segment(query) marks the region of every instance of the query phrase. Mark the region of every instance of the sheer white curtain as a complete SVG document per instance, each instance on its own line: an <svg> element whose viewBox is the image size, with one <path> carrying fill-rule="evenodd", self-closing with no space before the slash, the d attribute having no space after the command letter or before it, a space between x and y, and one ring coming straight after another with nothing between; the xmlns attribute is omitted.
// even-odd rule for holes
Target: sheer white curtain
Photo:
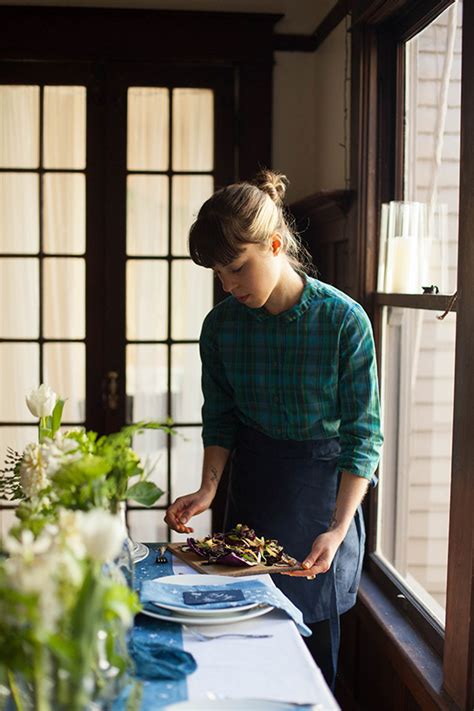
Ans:
<svg viewBox="0 0 474 711"><path fill-rule="evenodd" d="M0 377L1 383L0 422L27 422L32 419L24 403L25 389L39 385L40 367L39 337L64 339L85 337L85 262L82 256L85 251L85 175L81 171L85 170L86 92L85 87L67 86L44 87L42 95L39 86L1 85L0 90L0 167L7 170L0 175L0 252L3 256L0 261L0 335L13 341L0 345ZM65 411L65 419L80 421L84 416L85 376L84 344L54 343L43 346L44 379L62 395L69 398ZM39 155L40 101L43 101L43 156ZM72 173L46 172L41 179L39 167L56 171L63 169L78 171ZM39 258L41 232L43 253L62 256ZM4 453L5 438L2 430L2 449ZM14 339L29 339L20 344ZM41 197L43 206L42 219L40 212ZM40 295L40 273L42 277L42 291ZM40 334L40 317L44 326Z"/></svg>
<svg viewBox="0 0 474 711"><path fill-rule="evenodd" d="M140 171L140 176L131 172L127 178L127 337L139 342L127 347L127 394L133 406L133 419L162 419L169 414L178 423L199 423L201 418L200 362L197 343L202 322L213 303L213 277L209 271L198 267L189 259L187 240L189 229L201 205L213 193L214 96L212 90L192 88L134 87L128 91L128 171ZM199 427L186 427L171 441L171 491L167 492L170 501L182 492L194 490L199 484L201 440ZM139 452L157 463L154 478L166 491L168 476L167 442L157 434L149 433L145 438L139 437L134 444ZM157 534L157 516L140 511L129 513L132 533L138 540L152 540ZM198 535L209 533L210 519L207 512L196 522ZM162 340L161 344L139 343L148 340ZM160 536L166 538L166 529L161 523ZM172 106L173 125L169 121ZM151 171L164 171L161 176ZM175 344L175 340L191 342Z"/></svg>

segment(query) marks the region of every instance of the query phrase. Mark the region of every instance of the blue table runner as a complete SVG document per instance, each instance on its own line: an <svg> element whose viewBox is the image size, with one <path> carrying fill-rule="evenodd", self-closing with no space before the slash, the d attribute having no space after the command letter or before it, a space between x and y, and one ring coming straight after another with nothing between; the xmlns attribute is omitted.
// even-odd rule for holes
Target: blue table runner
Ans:
<svg viewBox="0 0 474 711"><path fill-rule="evenodd" d="M155 711L173 703L188 699L186 678L178 681L146 680L141 681L143 691L141 705L142 711ZM183 649L182 629L180 624L162 621L140 614L136 617L133 631L134 639L151 639L176 648ZM156 558L161 544L147 544L151 552L146 558L135 566L135 586L138 590L142 582L148 580L173 574L172 556L168 551L165 558L169 561L165 564L156 564ZM113 705L113 711L124 711L127 707L127 700L134 684L130 683Z"/></svg>

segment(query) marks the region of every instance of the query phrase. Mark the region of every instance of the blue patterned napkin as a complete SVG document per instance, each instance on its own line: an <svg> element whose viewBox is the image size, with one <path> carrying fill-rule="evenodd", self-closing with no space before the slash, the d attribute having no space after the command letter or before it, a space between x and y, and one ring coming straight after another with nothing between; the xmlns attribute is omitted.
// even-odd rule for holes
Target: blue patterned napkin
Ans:
<svg viewBox="0 0 474 711"><path fill-rule="evenodd" d="M268 585L261 581L248 579L219 585L207 585L203 584L189 585L177 585L161 583L157 580L148 580L141 582L140 597L142 603L168 604L188 611L196 608L185 603L183 597L184 592L192 593L198 591L206 592L225 589L242 591L244 599L236 602L213 602L199 605L200 610L212 610L238 608L245 604L253 603L266 604L284 611L295 623L300 633L304 636L311 636L311 631L304 623L302 613L278 588Z"/></svg>
<svg viewBox="0 0 474 711"><path fill-rule="evenodd" d="M152 633L146 636L141 635L134 629L131 634L128 643L128 648L135 665L135 676L142 679L165 680L180 680L196 670L197 666L194 658L191 654L176 646L161 643Z"/></svg>

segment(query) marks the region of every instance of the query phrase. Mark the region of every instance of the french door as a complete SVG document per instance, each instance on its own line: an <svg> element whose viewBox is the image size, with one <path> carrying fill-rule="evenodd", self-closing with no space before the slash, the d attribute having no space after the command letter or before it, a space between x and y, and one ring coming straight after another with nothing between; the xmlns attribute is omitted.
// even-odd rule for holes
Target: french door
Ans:
<svg viewBox="0 0 474 711"><path fill-rule="evenodd" d="M201 203L218 187L235 179L235 115L233 70L225 68L213 69L113 63L24 63L2 63L0 78L0 277L2 293L0 327L0 453L3 458L7 445L19 449L36 437L34 422L24 404L24 391L45 381L67 400L63 422L110 433L129 421L173 419L177 436L150 431L136 438L134 445L152 472L151 477L165 492L153 511L131 506L128 514L132 535L141 540L158 540L167 536L160 511L176 496L196 487L200 479L200 373L198 343L200 324L215 300L212 274L194 265L187 255L186 235ZM2 508L2 525L7 528L13 515L5 501ZM198 531L207 532L210 525L208 513L196 521Z"/></svg>

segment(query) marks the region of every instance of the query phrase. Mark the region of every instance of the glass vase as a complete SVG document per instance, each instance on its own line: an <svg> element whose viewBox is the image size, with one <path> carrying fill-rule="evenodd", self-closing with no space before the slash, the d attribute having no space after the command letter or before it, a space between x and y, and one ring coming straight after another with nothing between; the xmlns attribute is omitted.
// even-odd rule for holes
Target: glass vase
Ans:
<svg viewBox="0 0 474 711"><path fill-rule="evenodd" d="M117 511L120 516L125 529L132 560L134 564L143 560L149 555L149 548L145 544L136 542L130 537L126 519L126 502L119 502Z"/></svg>

